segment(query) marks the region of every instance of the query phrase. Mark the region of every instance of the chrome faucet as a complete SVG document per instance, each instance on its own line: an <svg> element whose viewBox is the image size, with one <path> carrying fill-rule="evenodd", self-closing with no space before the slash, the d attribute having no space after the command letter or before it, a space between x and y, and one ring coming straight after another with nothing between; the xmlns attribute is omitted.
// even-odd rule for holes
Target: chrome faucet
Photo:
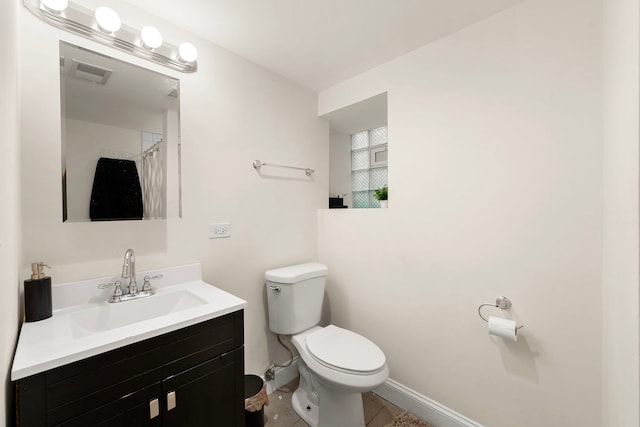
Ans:
<svg viewBox="0 0 640 427"><path fill-rule="evenodd" d="M135 255L133 249L129 248L125 253L124 258L121 277L124 279L129 279L128 292L129 295L134 295L138 292L137 287L135 275Z"/></svg>
<svg viewBox="0 0 640 427"><path fill-rule="evenodd" d="M126 294L122 291L120 281L116 281L113 285L109 283L99 285L99 288L103 289L111 286L115 286L113 295L110 297L109 302L113 303L150 296L155 293L151 286L150 282L151 278L148 276L144 276L144 283L142 290L138 290L135 274L135 255L133 249L128 249L125 253L123 264L121 277L124 279L129 279L129 283Z"/></svg>

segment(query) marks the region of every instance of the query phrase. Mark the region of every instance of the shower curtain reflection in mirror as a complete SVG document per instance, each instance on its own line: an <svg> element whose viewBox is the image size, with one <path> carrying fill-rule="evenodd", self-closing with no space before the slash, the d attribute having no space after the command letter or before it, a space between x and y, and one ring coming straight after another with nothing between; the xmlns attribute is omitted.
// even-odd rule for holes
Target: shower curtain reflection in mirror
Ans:
<svg viewBox="0 0 640 427"><path fill-rule="evenodd" d="M163 190L164 188L166 156L164 155L166 148L161 135L148 132L142 132L142 186L144 213L144 217L148 219L157 219L166 217L166 208L164 204Z"/></svg>

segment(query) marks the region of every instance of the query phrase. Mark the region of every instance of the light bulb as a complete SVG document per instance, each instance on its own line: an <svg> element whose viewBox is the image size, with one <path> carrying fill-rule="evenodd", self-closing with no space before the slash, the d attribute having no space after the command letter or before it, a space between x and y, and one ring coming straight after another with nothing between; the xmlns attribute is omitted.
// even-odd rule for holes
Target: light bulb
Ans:
<svg viewBox="0 0 640 427"><path fill-rule="evenodd" d="M159 47L162 45L163 39L161 33L155 28L151 26L144 26L141 31L142 45L146 48L151 50Z"/></svg>
<svg viewBox="0 0 640 427"><path fill-rule="evenodd" d="M99 27L103 31L107 33L112 33L116 32L121 28L122 24L121 20L117 13L112 9L105 6L101 6L96 9L95 13L95 17Z"/></svg>
<svg viewBox="0 0 640 427"><path fill-rule="evenodd" d="M60 12L64 11L68 6L68 0L41 0L41 5L46 9L51 12L59 13Z"/></svg>
<svg viewBox="0 0 640 427"><path fill-rule="evenodd" d="M193 62L197 60L198 54L196 47L192 44L188 42L184 42L179 45L178 52L178 59L183 62L188 63Z"/></svg>

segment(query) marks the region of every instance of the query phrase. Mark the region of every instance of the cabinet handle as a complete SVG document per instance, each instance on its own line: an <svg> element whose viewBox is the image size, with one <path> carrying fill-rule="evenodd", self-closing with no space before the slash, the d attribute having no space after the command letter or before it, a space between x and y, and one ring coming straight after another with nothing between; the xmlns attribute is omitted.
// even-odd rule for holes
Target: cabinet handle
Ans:
<svg viewBox="0 0 640 427"><path fill-rule="evenodd" d="M173 409L177 406L176 399L176 395L175 391L170 391L172 392L167 393L167 410L169 411Z"/></svg>
<svg viewBox="0 0 640 427"><path fill-rule="evenodd" d="M152 419L160 415L159 400L156 398L149 402L149 411L150 419Z"/></svg>

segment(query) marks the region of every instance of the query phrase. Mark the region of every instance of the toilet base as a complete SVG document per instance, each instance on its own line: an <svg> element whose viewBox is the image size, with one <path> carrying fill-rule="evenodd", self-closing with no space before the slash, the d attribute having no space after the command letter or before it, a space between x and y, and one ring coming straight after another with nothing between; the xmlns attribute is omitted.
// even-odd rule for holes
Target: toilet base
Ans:
<svg viewBox="0 0 640 427"><path fill-rule="evenodd" d="M323 392L320 393L321 409L306 398L306 393L300 387L293 393L292 400L292 406L297 415L312 427L365 427L362 397L361 393L343 393L327 390L330 394L324 395L328 398L323 399Z"/></svg>
<svg viewBox="0 0 640 427"><path fill-rule="evenodd" d="M318 415L319 413L318 406L307 399L306 394L303 389L299 387L293 394L291 404L296 414L311 427L318 427Z"/></svg>
<svg viewBox="0 0 640 427"><path fill-rule="evenodd" d="M297 415L312 427L365 427L363 402L361 392L353 390L344 390L328 387L318 380L308 369L302 360L298 360L298 366L300 377L300 384L293 394L292 399L292 406Z"/></svg>

